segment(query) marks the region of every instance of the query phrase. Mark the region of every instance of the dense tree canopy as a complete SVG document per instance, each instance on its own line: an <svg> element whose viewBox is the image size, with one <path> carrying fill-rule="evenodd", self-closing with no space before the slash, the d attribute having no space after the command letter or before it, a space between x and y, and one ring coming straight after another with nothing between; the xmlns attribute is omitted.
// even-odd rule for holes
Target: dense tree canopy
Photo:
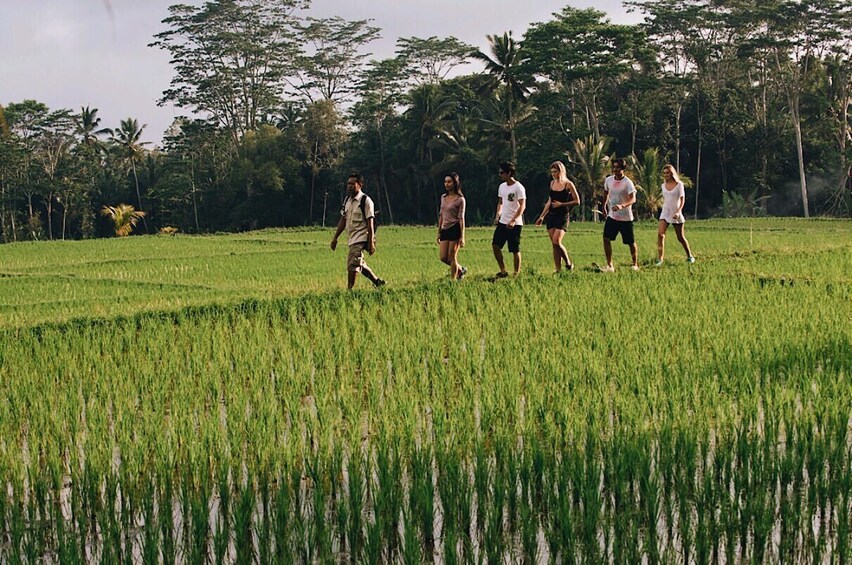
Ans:
<svg viewBox="0 0 852 565"><path fill-rule="evenodd" d="M480 51L453 38L399 38L394 58L370 61L369 46L381 33L368 21L304 17L309 0L210 0L201 6L173 5L150 46L170 53L175 74L162 99L190 113L174 122L158 149L139 142L144 126L131 116L117 124L102 124L96 108L52 109L33 99L0 105L0 230L3 240L109 236L116 230L99 210L128 203L143 214L136 232L153 232L167 226L193 232L334 223L348 171L360 170L385 222L433 223L445 172L458 171L468 200L468 223L488 221L495 205L497 162L514 157L534 209L545 199L549 162L563 159L584 198L577 219L592 219L609 158L632 156L630 174L644 187L638 214L648 218L657 206L655 171L669 161L693 182L687 193L687 212L701 217L719 214L849 214L850 196L844 187L852 157L852 7L838 0L746 0L729 4L705 0L638 0L628 5L645 16L641 25L613 25L603 12L567 7L521 33L505 30L488 36L488 48Z"/></svg>

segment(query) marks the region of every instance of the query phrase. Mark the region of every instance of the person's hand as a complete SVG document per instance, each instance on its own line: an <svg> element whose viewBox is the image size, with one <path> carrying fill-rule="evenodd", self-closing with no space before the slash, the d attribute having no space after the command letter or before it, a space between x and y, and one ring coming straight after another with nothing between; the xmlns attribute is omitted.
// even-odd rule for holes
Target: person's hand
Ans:
<svg viewBox="0 0 852 565"><path fill-rule="evenodd" d="M493 223L495 224L493 225L498 225L499 223L499 217L500 216L496 217Z"/></svg>
<svg viewBox="0 0 852 565"><path fill-rule="evenodd" d="M617 204L616 204L612 206L612 211L616 212L622 209L621 205Z"/></svg>
<svg viewBox="0 0 852 565"><path fill-rule="evenodd" d="M538 226L542 225L543 221L543 219L542 217L538 217L535 222L535 225Z"/></svg>
<svg viewBox="0 0 852 565"><path fill-rule="evenodd" d="M459 246L463 248L465 245L465 239L462 237L460 240Z"/></svg>
<svg viewBox="0 0 852 565"><path fill-rule="evenodd" d="M515 227L516 220L511 220L508 224L508 228L512 229L513 228Z"/></svg>
<svg viewBox="0 0 852 565"><path fill-rule="evenodd" d="M331 250L335 250L337 246L338 241L336 237L334 238L333 238L330 244L330 246Z"/></svg>
<svg viewBox="0 0 852 565"><path fill-rule="evenodd" d="M368 247L368 251L370 255L371 255L375 254L376 248L375 240L374 240L369 243Z"/></svg>
<svg viewBox="0 0 852 565"><path fill-rule="evenodd" d="M438 236L436 237L436 241L440 246L441 241L440 238L440 234L438 234Z"/></svg>

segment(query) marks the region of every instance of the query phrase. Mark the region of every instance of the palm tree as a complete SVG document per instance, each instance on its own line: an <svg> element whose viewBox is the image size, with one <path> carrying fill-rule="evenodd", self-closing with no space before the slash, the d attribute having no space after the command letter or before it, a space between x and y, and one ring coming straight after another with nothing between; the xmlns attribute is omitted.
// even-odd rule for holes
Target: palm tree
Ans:
<svg viewBox="0 0 852 565"><path fill-rule="evenodd" d="M665 159L662 159L657 148L649 148L644 151L640 158L634 154L630 156L629 160L633 174L632 175L636 190L642 197L639 205L652 216L662 207L662 194L659 189L662 177L662 172L665 165Z"/></svg>
<svg viewBox="0 0 852 565"><path fill-rule="evenodd" d="M596 210L596 197L601 191L609 162L613 158L608 153L610 138L602 137L596 142L593 134L584 139L578 139L574 141L573 148L564 153L574 165L578 188L581 194L581 209L584 215L586 210L591 209L595 221L599 220Z"/></svg>
<svg viewBox="0 0 852 565"><path fill-rule="evenodd" d="M512 159L517 164L517 147L515 135L515 104L524 102L529 94L528 83L530 78L521 71L520 64L522 60L521 44L513 38L511 32L506 32L502 36L492 35L487 36L490 46L491 56L481 51L473 52L471 56L485 63L488 79L484 85L484 90L494 91L501 86L505 87Z"/></svg>
<svg viewBox="0 0 852 565"><path fill-rule="evenodd" d="M109 218L112 222L114 226L116 236L120 237L124 237L129 235L137 224L139 219L144 219L145 215L145 211L137 211L132 205L124 204L120 204L114 207L105 205L101 209L101 215Z"/></svg>
<svg viewBox="0 0 852 565"><path fill-rule="evenodd" d="M140 142L141 133L147 125L145 124L139 127L137 120L132 118L128 118L121 121L119 129L114 131L112 135L112 141L118 145L121 149L122 157L126 158L130 163L134 178L138 205L140 210L143 208L139 186L137 171L135 163L147 142ZM143 214L142 218L146 233L148 232L148 227Z"/></svg>
<svg viewBox="0 0 852 565"><path fill-rule="evenodd" d="M113 130L106 128L100 128L101 119L97 116L98 108L81 107L80 113L74 116L74 134L79 140L74 151L80 157L81 173L88 178L88 187L79 187L82 192L95 192L98 174L102 174L103 156L106 150L105 144L101 141L100 136L113 136ZM87 210L83 215L83 233L89 235L93 225L91 213ZM72 191L67 191L63 208L63 240L65 232L64 226L70 200L74 195ZM82 194L82 200L88 200L87 194Z"/></svg>
<svg viewBox="0 0 852 565"><path fill-rule="evenodd" d="M409 95L409 108L404 112L404 117L410 127L410 131L417 132L416 143L417 162L411 164L416 189L415 200L418 221L421 221L421 179L424 173L434 165L432 154L432 140L447 126L446 121L450 113L455 107L453 100L442 92L438 85L425 84L412 91Z"/></svg>
<svg viewBox="0 0 852 565"><path fill-rule="evenodd" d="M75 117L75 134L79 136L81 145L101 149L102 145L98 137L102 135L113 135L113 130L106 128L98 129L102 118L97 117L98 108L91 109L87 106L80 109L81 113Z"/></svg>

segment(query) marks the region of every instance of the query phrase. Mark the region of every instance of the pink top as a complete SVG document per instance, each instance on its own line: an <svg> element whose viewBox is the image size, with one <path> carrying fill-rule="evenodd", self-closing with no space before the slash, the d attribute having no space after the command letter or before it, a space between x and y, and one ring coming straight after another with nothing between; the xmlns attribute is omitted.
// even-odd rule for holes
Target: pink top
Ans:
<svg viewBox="0 0 852 565"><path fill-rule="evenodd" d="M441 229L447 229L460 223L464 218L466 205L464 197L459 197L453 200L449 200L446 194L442 196L441 202L440 221Z"/></svg>

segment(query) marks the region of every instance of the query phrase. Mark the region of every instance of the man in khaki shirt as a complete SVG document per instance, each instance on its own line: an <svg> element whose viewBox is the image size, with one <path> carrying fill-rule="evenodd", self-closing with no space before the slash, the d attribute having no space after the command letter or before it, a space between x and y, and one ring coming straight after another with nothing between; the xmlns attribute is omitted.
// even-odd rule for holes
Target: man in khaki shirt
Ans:
<svg viewBox="0 0 852 565"><path fill-rule="evenodd" d="M375 217L373 201L362 192L363 178L360 174L351 173L347 181L347 198L341 210L341 216L335 233L331 242L331 249L336 250L339 235L348 227L348 239L349 251L347 259L348 283L348 289L353 289L357 273L361 273L377 287L383 286L386 282L375 275L365 262L363 254L365 250L372 256L376 251L375 231Z"/></svg>

